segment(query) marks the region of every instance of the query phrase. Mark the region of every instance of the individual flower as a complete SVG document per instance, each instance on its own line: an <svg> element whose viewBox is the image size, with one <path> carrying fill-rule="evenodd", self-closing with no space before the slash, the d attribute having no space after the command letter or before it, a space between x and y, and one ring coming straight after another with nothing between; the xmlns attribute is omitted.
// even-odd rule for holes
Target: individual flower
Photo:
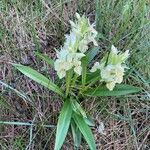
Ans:
<svg viewBox="0 0 150 150"><path fill-rule="evenodd" d="M72 53L73 51L73 53L76 52L77 52L78 46L77 39L76 35L72 32L69 34L65 35L65 40L66 38L64 45L63 49L64 49Z"/></svg>
<svg viewBox="0 0 150 150"><path fill-rule="evenodd" d="M85 53L87 51L88 47L88 41L83 39L83 41L82 39L79 43L79 45L78 49L83 53Z"/></svg>
<svg viewBox="0 0 150 150"><path fill-rule="evenodd" d="M100 63L99 62L95 62L93 67L91 68L90 72L94 72L98 70L99 68L100 70Z"/></svg>
<svg viewBox="0 0 150 150"><path fill-rule="evenodd" d="M83 57L86 55L82 53L72 53L69 55L69 59L71 59L71 63L74 68L74 71L79 75L81 75L82 70L81 63L82 56Z"/></svg>
<svg viewBox="0 0 150 150"><path fill-rule="evenodd" d="M110 55L109 53L108 60L108 64L114 64L112 65L124 63L129 56L129 50L127 50L123 53L119 52L115 46L113 45L112 44Z"/></svg>
<svg viewBox="0 0 150 150"><path fill-rule="evenodd" d="M61 49L62 50L58 52L57 50L57 56L58 60L57 58L56 61L54 63L54 67L57 72L58 75L60 79L64 77L65 77L66 73L66 71L67 71L72 68L72 63L70 63L71 61L70 62L68 58L69 52L68 51Z"/></svg>
<svg viewBox="0 0 150 150"><path fill-rule="evenodd" d="M124 71L124 67L119 64L117 65L110 65L112 64L108 65L102 69L101 70L101 77L102 79L100 80L106 82L106 86L109 90L113 90L113 87L114 89L116 83L120 83L119 84L123 81Z"/></svg>
<svg viewBox="0 0 150 150"><path fill-rule="evenodd" d="M74 63L74 71L79 75L81 75L82 69L81 65L81 61L75 60Z"/></svg>
<svg viewBox="0 0 150 150"><path fill-rule="evenodd" d="M66 71L67 63L67 62L60 59L57 59L54 64L54 67L57 72L57 74L61 80L63 77L65 77L66 73L67 69Z"/></svg>

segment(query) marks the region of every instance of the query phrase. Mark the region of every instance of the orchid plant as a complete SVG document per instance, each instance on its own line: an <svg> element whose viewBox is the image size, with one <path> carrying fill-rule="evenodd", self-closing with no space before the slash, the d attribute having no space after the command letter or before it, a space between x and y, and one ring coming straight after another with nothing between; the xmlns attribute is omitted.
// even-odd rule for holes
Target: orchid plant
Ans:
<svg viewBox="0 0 150 150"><path fill-rule="evenodd" d="M65 35L65 40L64 44L60 49L56 51L57 59L54 61L44 55L37 52L36 53L37 56L44 60L54 68L60 80L62 81L66 81L64 86L64 82L61 87L60 87L54 83L48 78L29 67L18 64L13 64L13 66L27 76L35 81L51 90L60 96L64 102L58 121L56 133L55 150L60 150L62 146L68 131L70 129L72 132L74 144L74 148L77 150L81 142L81 134L85 138L91 150L96 150L96 146L94 138L91 131L90 126L94 124L90 120L88 115L81 106L80 103L82 101L88 96L92 97L107 96L118 96L138 92L140 88L129 85L121 84L123 80L125 73L126 69L130 69L126 66L125 62L129 57L129 50L123 52L119 52L116 47L112 45L111 50L98 62L94 63L93 67L89 68L89 65L98 53L99 49L98 43L96 39L98 32L94 28L94 24L91 24L89 20L85 15L81 16L76 12L76 18L75 22L70 21L71 29L69 34ZM89 44L93 44L96 48L89 49Z"/></svg>

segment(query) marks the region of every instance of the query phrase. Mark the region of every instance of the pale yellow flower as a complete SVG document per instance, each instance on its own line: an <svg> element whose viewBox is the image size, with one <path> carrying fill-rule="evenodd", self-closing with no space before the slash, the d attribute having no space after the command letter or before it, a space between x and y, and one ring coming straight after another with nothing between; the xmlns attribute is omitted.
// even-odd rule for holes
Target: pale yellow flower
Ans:
<svg viewBox="0 0 150 150"><path fill-rule="evenodd" d="M79 75L81 75L82 69L81 65L81 61L80 61L83 56L84 58L85 54L81 53L77 53L75 54L74 55L72 62L74 67L74 71Z"/></svg>
<svg viewBox="0 0 150 150"><path fill-rule="evenodd" d="M68 35L68 34L64 37L66 38L63 49L67 50L67 51L71 52L75 53L73 52L77 52L78 46L77 39L76 35L72 32Z"/></svg>
<svg viewBox="0 0 150 150"><path fill-rule="evenodd" d="M106 86L111 92L114 88L116 83L114 82L108 82L107 84L106 82Z"/></svg>
<svg viewBox="0 0 150 150"><path fill-rule="evenodd" d="M54 67L57 72L58 75L60 79L64 77L65 77L66 73L66 71L72 68L72 64L67 62L67 61L59 59L57 59L54 64Z"/></svg>
<svg viewBox="0 0 150 150"><path fill-rule="evenodd" d="M63 69L59 71L58 70L57 74L60 79L64 78L66 75L66 70L63 70Z"/></svg>
<svg viewBox="0 0 150 150"><path fill-rule="evenodd" d="M79 50L83 53L85 53L87 51L88 47L88 41L86 40L81 40L79 43Z"/></svg>
<svg viewBox="0 0 150 150"><path fill-rule="evenodd" d="M112 44L110 55L109 53L108 64L113 64L114 65L124 63L129 56L129 50L127 50L123 53L117 50L117 48L113 45Z"/></svg>
<svg viewBox="0 0 150 150"><path fill-rule="evenodd" d="M114 86L115 88L116 83L120 83L119 84L123 81L123 77L124 75L125 69L128 69L124 63L125 63L125 61L129 56L129 50L125 51L124 53L120 53L114 45L112 45L111 50L111 52L103 57L101 61L101 63L97 62L94 65L90 71L90 72L94 72L98 70L99 69L100 71L101 81L104 81L106 83L106 87L110 90L113 90Z"/></svg>
<svg viewBox="0 0 150 150"><path fill-rule="evenodd" d="M93 67L91 68L90 72L94 72L98 70L99 68L100 70L100 66L101 67L99 62L95 62Z"/></svg>
<svg viewBox="0 0 150 150"><path fill-rule="evenodd" d="M74 64L74 71L79 75L81 75L82 69L81 65L81 61L75 61Z"/></svg>
<svg viewBox="0 0 150 150"><path fill-rule="evenodd" d="M106 82L106 86L109 90L113 90L113 87L114 89L116 83L121 83L123 81L124 71L124 67L119 64L120 65L108 65L102 69L101 70L101 77L102 79L100 80Z"/></svg>
<svg viewBox="0 0 150 150"><path fill-rule="evenodd" d="M111 53L115 54L116 56L118 52L118 51L116 47L113 45L111 47Z"/></svg>

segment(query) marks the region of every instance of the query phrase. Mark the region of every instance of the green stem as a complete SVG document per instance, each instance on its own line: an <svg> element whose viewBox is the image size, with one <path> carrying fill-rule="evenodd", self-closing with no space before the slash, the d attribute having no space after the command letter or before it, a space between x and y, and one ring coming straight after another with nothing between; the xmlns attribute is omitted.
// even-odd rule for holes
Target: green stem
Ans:
<svg viewBox="0 0 150 150"><path fill-rule="evenodd" d="M76 81L78 77L78 76L75 72L75 74L72 81L72 86L74 87Z"/></svg>
<svg viewBox="0 0 150 150"><path fill-rule="evenodd" d="M71 80L71 70L69 70L68 72L67 70L66 77L66 91L65 96L67 97L69 93Z"/></svg>
<svg viewBox="0 0 150 150"><path fill-rule="evenodd" d="M85 91L99 80L96 80L98 79L95 80L86 86L82 87L80 91L79 92L78 96L81 94L83 94L81 93Z"/></svg>

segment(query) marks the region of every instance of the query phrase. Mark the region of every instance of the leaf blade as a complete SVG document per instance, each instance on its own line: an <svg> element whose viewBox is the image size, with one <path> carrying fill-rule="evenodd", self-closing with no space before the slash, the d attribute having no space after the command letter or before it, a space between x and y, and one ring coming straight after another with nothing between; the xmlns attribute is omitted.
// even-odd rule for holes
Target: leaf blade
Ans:
<svg viewBox="0 0 150 150"><path fill-rule="evenodd" d="M96 70L98 71L87 74L87 77L86 84L89 84L100 80L100 70Z"/></svg>
<svg viewBox="0 0 150 150"><path fill-rule="evenodd" d="M42 54L38 52L34 52L36 56L48 63L50 66L54 68L54 61L46 55L44 54Z"/></svg>
<svg viewBox="0 0 150 150"><path fill-rule="evenodd" d="M72 110L71 105L69 100L66 100L60 113L59 119L58 121L56 135L55 146L54 150L60 150L61 147L64 141L67 134L67 132L69 128L70 123L72 114Z"/></svg>
<svg viewBox="0 0 150 150"><path fill-rule="evenodd" d="M92 49L87 53L86 58L87 56L87 63L89 64L95 57L98 53L100 49L100 47L96 47Z"/></svg>
<svg viewBox="0 0 150 150"><path fill-rule="evenodd" d="M83 117L80 116L74 113L73 118L76 124L86 140L91 150L96 150L96 148L95 141L89 126L86 124L83 118Z"/></svg>
<svg viewBox="0 0 150 150"><path fill-rule="evenodd" d="M135 87L130 85L122 84L118 85L117 84L113 91L109 91L106 87L107 86L102 86L95 89L90 89L83 93L86 95L89 96L118 96L134 93L139 92L141 89L139 87Z"/></svg>
<svg viewBox="0 0 150 150"><path fill-rule="evenodd" d="M85 118L87 118L86 112L84 110L81 106L75 99L71 99L71 104L72 108L74 111L76 113L84 117Z"/></svg>
<svg viewBox="0 0 150 150"><path fill-rule="evenodd" d="M26 66L19 64L12 64L13 66L25 75L38 83L46 87L54 92L55 92L60 95L63 96L64 96L64 95L61 89L55 84L43 75L38 72L35 70L27 66Z"/></svg>
<svg viewBox="0 0 150 150"><path fill-rule="evenodd" d="M74 148L75 150L80 148L79 147L81 143L81 138L82 136L80 131L73 120L72 119L71 125L72 137L73 135Z"/></svg>

